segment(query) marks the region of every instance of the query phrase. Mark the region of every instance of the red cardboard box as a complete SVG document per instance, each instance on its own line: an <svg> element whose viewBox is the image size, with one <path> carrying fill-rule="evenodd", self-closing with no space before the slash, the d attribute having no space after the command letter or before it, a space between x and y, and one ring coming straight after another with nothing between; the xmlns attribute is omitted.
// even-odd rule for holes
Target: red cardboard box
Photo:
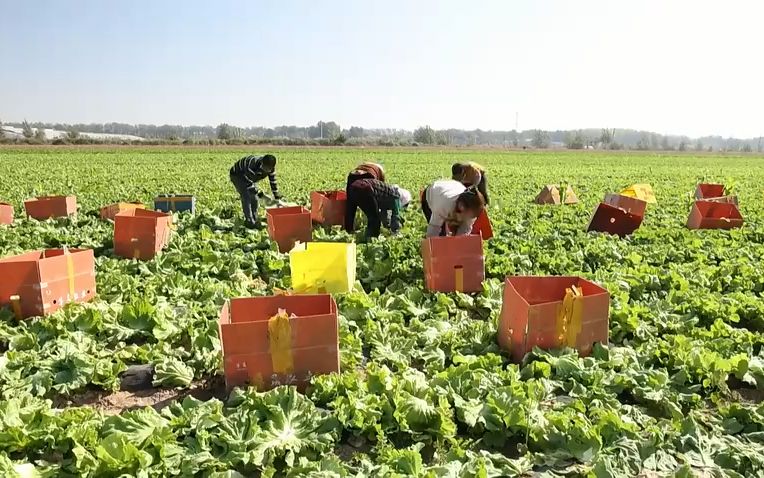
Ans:
<svg viewBox="0 0 764 478"><path fill-rule="evenodd" d="M719 202L711 200L712 201L696 201L692 208L688 219L687 226L690 229L730 229L743 226L744 221L736 203Z"/></svg>
<svg viewBox="0 0 764 478"><path fill-rule="evenodd" d="M14 216L14 209L12 205L7 203L0 203L0 225L9 225L13 224Z"/></svg>
<svg viewBox="0 0 764 478"><path fill-rule="evenodd" d="M290 251L294 246L296 242L310 242L312 239L312 229L311 214L308 210L301 206L295 206L291 207L270 208L266 209L266 214L269 238L277 242L280 252L285 253Z"/></svg>
<svg viewBox="0 0 764 478"><path fill-rule="evenodd" d="M152 258L169 243L171 232L172 218L171 214L141 209L131 209L120 212L115 216L114 233L114 254L121 257L148 260Z"/></svg>
<svg viewBox="0 0 764 478"><path fill-rule="evenodd" d="M104 206L100 208L100 215L101 219L108 220L106 219L114 220L116 215L120 213L120 212L129 211L137 209L145 209L145 204L138 202L120 202Z"/></svg>
<svg viewBox="0 0 764 478"><path fill-rule="evenodd" d="M521 276L506 278L499 325L498 340L501 347L510 353L513 361L520 362L527 353L537 346L543 349L552 349L569 346L577 349L581 355L588 355L595 342L607 343L609 332L609 292L596 284L580 277L534 276ZM583 296L574 300L573 313L569 315L564 314L563 304L567 289L574 285L582 291Z"/></svg>
<svg viewBox="0 0 764 478"><path fill-rule="evenodd" d="M29 217L39 220L45 220L51 218L66 217L75 214L77 209L76 196L42 196L24 202L26 212Z"/></svg>
<svg viewBox="0 0 764 478"><path fill-rule="evenodd" d="M704 199L717 198L725 196L725 187L723 184L719 184L701 183L696 186L695 197L696 199L700 200Z"/></svg>
<svg viewBox="0 0 764 478"><path fill-rule="evenodd" d="M607 233L617 235L621 237L631 234L640 226L643 220L647 202L634 198L610 193L605 196L604 202L600 203L593 214L587 229L589 232L594 231Z"/></svg>
<svg viewBox="0 0 764 478"><path fill-rule="evenodd" d="M296 385L300 390L304 390L312 376L340 371L340 362L337 307L333 297L328 294L312 295L287 295L233 299L225 303L220 314L219 327L222 344L225 379L228 388L249 383L263 391L284 384ZM282 308L289 317L286 329L288 343L279 342L273 327L275 316Z"/></svg>
<svg viewBox="0 0 764 478"><path fill-rule="evenodd" d="M96 292L94 255L92 250L60 249L52 249L31 252L15 256L0 259L0 298L0 306L11 306L18 318L47 315L54 312L66 304L72 302L85 302L92 299Z"/></svg>
<svg viewBox="0 0 764 478"><path fill-rule="evenodd" d="M425 285L429 291L450 292L478 292L482 290L482 284L485 277L484 257L481 237L477 235L468 235L464 236L455 236L433 237L423 240L421 248L424 265Z"/></svg>
<svg viewBox="0 0 764 478"><path fill-rule="evenodd" d="M606 193L603 203L622 209L631 214L644 217L645 212L648 203L643 200L613 193Z"/></svg>
<svg viewBox="0 0 764 478"><path fill-rule="evenodd" d="M313 191L311 194L311 221L327 226L340 225L344 225L347 198L346 191Z"/></svg>

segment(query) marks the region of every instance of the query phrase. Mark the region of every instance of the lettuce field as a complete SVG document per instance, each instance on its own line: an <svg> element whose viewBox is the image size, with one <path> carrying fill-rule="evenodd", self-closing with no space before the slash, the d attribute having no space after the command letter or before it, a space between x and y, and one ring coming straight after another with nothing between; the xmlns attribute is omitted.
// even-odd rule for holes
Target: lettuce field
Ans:
<svg viewBox="0 0 764 478"><path fill-rule="evenodd" d="M279 253L264 231L246 229L228 170L237 158L257 151L214 149L0 149L0 201L15 205L16 222L0 228L0 257L65 246L95 250L98 296L90 303L69 305L51 315L17 322L11 309L0 310L0 476L187 477L311 476L316 477L503 477L764 476L764 191L764 163L757 157L669 154L329 149L277 149L279 185L287 200L307 205L311 190L343 189L347 172L364 159L383 163L389 180L416 193L431 181L449 176L451 163L470 159L487 167L495 238L485 242L486 279L481 294L433 293L424 290L420 244L426 225L416 200L405 210L402 234L357 245L357 290L336 297L340 315L341 373L315 377L305 394L286 386L263 392L239 387L228 393L223 384L217 317L226 298L268 295L290 287L289 255ZM605 287L611 295L609 344L597 344L589 357L580 358L575 350L535 350L517 364L496 343L504 277L517 275L580 275ZM139 200L149 206L159 193L188 193L197 196L196 214L178 214L170 245L151 261L123 259L113 255L113 223L99 219L98 208L113 202ZM642 227L627 238L585 232L590 215L604 195L644 181L653 185L658 203L649 205ZM738 196L745 226L732 230L689 230L685 226L698 182L723 182ZM45 194L76 194L80 210L75 217L40 222L23 218L23 200ZM574 206L543 206L532 203L543 184L571 184L581 201ZM150 365L154 389L134 392L120 391L124 372L133 365ZM362 236L315 228L314 241L360 241Z"/></svg>

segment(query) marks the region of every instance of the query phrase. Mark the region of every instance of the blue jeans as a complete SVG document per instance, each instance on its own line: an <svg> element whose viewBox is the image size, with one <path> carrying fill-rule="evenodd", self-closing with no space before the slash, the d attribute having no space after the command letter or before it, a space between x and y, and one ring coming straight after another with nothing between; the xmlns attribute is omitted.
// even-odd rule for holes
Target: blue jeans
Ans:
<svg viewBox="0 0 764 478"><path fill-rule="evenodd" d="M242 176L234 175L230 175L230 179L240 196L243 211L246 222L251 225L257 224L258 194L257 186L251 185Z"/></svg>

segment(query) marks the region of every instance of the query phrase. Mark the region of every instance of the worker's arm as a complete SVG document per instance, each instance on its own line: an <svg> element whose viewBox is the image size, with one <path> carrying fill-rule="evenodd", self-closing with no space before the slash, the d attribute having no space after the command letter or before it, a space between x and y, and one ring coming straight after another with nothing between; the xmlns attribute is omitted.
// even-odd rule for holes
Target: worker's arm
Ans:
<svg viewBox="0 0 764 478"><path fill-rule="evenodd" d="M471 232L475 222L476 222L476 217L467 221L464 221L457 229L454 233L455 236L460 236L469 235Z"/></svg>
<svg viewBox="0 0 764 478"><path fill-rule="evenodd" d="M426 237L435 237L439 236L445 221L444 221L443 217L434 211L429 222L427 230Z"/></svg>
<svg viewBox="0 0 764 478"><path fill-rule="evenodd" d="M346 231L350 233L354 233L355 219L356 213L358 206L357 201L356 203L355 198L348 195L346 203L345 211L345 215L344 226Z"/></svg>
<svg viewBox="0 0 764 478"><path fill-rule="evenodd" d="M401 229L400 212L400 200L395 198L393 205L391 209L390 226L391 232L395 234Z"/></svg>
<svg viewBox="0 0 764 478"><path fill-rule="evenodd" d="M487 179L486 174L484 171L481 173L481 177L480 181L477 186L477 190L483 195L485 202L486 206L489 202L489 200L487 188Z"/></svg>
<svg viewBox="0 0 764 478"><path fill-rule="evenodd" d="M282 197L278 189L278 186L275 171L271 172L268 176L269 181L271 190L275 199L279 199Z"/></svg>

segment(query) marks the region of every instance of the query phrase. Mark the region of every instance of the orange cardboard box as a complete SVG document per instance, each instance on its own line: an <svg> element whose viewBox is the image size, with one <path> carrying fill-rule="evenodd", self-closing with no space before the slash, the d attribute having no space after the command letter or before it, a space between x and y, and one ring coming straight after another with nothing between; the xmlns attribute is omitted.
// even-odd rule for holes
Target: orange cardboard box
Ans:
<svg viewBox="0 0 764 478"><path fill-rule="evenodd" d="M736 203L719 202L712 200L706 200L704 201L696 201L693 206L689 215L687 225L688 229L730 229L740 227L745 223Z"/></svg>
<svg viewBox="0 0 764 478"><path fill-rule="evenodd" d="M535 202L538 204L548 204L557 205L561 204L561 198L559 190L556 185L545 185L536 197Z"/></svg>
<svg viewBox="0 0 764 478"><path fill-rule="evenodd" d="M148 260L152 258L169 243L171 233L172 215L167 213L142 209L133 209L120 212L115 216L114 233L114 254L121 257Z"/></svg>
<svg viewBox="0 0 764 478"><path fill-rule="evenodd" d="M340 225L344 225L347 198L346 191L315 191L311 192L311 217L312 221L327 226Z"/></svg>
<svg viewBox="0 0 764 478"><path fill-rule="evenodd" d="M220 314L219 327L222 344L225 379L228 388L249 383L263 390L286 384L295 385L303 391L313 376L340 371L340 363L337 306L332 296L328 294L313 295L286 295L230 299L224 305ZM289 318L280 324L281 338L275 327L278 313L281 308Z"/></svg>
<svg viewBox="0 0 764 478"><path fill-rule="evenodd" d="M481 236L483 240L490 240L493 236L493 231L489 216L486 209L483 209L481 213L476 220L474 224L472 229L471 234Z"/></svg>
<svg viewBox="0 0 764 478"><path fill-rule="evenodd" d="M116 215L124 211L128 211L136 209L145 209L145 204L138 202L119 202L117 203L111 204L100 208L100 215L101 219L108 220L106 219L114 220Z"/></svg>
<svg viewBox="0 0 764 478"><path fill-rule="evenodd" d="M607 343L609 335L609 293L599 285L580 277L536 276L520 276L506 278L498 334L498 340L501 347L510 353L513 361L520 362L527 353L537 346L543 349L552 349L569 346L577 349L581 355L588 355L595 342ZM572 300L572 308L564 308L566 289L576 286L583 295Z"/></svg>
<svg viewBox="0 0 764 478"><path fill-rule="evenodd" d="M0 203L0 225L9 225L13 224L14 216L14 209L12 205L7 203Z"/></svg>
<svg viewBox="0 0 764 478"><path fill-rule="evenodd" d="M0 298L0 306L10 306L18 318L46 315L54 312L66 304L72 302L87 302L95 296L96 290L94 254L92 250L62 249L52 249L32 252L0 259Z"/></svg>
<svg viewBox="0 0 764 478"><path fill-rule="evenodd" d="M481 237L477 235L468 235L464 236L455 236L433 237L423 240L421 247L424 265L425 285L429 291L450 292L478 292L482 290L482 284L485 277L484 257Z"/></svg>
<svg viewBox="0 0 764 478"><path fill-rule="evenodd" d="M305 208L301 206L294 206L290 207L279 207L266 209L266 214L269 238L277 242L280 252L285 253L290 251L294 246L296 242L310 242L312 239L312 230L311 213Z"/></svg>
<svg viewBox="0 0 764 478"><path fill-rule="evenodd" d="M76 196L42 196L24 202L26 212L29 217L39 220L43 220L51 218L66 217L75 214L77 209Z"/></svg>
<svg viewBox="0 0 764 478"><path fill-rule="evenodd" d="M557 205L564 204L569 205L578 203L578 199L571 185L566 185L565 195L564 199L561 199L561 194L557 185L550 185L552 184L544 186L535 199L536 204L546 204Z"/></svg>

